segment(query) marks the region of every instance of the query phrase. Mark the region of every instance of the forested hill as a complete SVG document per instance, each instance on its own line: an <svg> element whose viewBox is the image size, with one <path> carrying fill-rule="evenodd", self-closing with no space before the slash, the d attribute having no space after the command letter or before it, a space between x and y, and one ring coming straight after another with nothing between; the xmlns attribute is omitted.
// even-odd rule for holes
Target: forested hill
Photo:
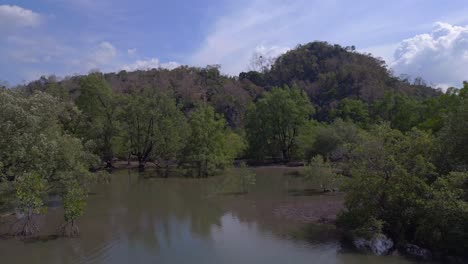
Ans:
<svg viewBox="0 0 468 264"><path fill-rule="evenodd" d="M330 114L337 108L343 99L357 99L367 105L371 104L383 98L388 93L404 95L416 100L434 96L441 93L437 90L427 86L419 79L412 83L407 79L403 79L393 76L382 60L355 51L354 47L343 47L322 42L312 42L304 45L300 45L284 54L271 63L259 61L257 71L241 72L238 77L231 77L220 74L219 67L215 65L201 68L182 66L173 70L161 69L155 69L144 71L109 73L103 74L104 78L115 92L124 93L140 90L171 91L185 110L191 109L194 105L205 100L211 104L217 112L223 113L231 127L241 127L242 116L250 102L257 99L263 92L277 86L281 87L285 85L298 87L306 92L313 104L317 109L315 118L322 121L331 120ZM80 81L84 76L73 76L57 82L54 77L44 77L26 85L27 91L55 89L68 92L73 95L79 91Z"/></svg>
<svg viewBox="0 0 468 264"><path fill-rule="evenodd" d="M240 73L240 79L248 79L260 86L265 87L289 85L299 87L306 91L314 106L319 107L317 114L319 119L326 119L326 115L337 106L338 102L346 98L359 99L367 103L371 103L383 98L386 92L396 92L420 99L438 95L439 91L428 86L418 77L412 85L407 78L401 79L394 76L386 66L384 61L367 54L356 52L354 47L343 47L339 45L331 45L325 42L314 42L299 46L276 59L269 70L265 70L263 74L256 72Z"/></svg>

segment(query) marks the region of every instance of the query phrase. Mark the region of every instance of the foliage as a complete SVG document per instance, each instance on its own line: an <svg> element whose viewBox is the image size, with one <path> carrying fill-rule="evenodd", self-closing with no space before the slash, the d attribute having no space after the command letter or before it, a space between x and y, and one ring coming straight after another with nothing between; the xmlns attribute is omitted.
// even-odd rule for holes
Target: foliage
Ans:
<svg viewBox="0 0 468 264"><path fill-rule="evenodd" d="M178 107L173 99L166 95L136 95L134 94L126 97L123 109L120 114L122 126L122 132L126 148L130 154L137 157L141 168L144 168L146 162L150 159L154 161L161 166L166 167L168 162L177 158L185 144L188 129L185 117Z"/></svg>
<svg viewBox="0 0 468 264"><path fill-rule="evenodd" d="M84 211L86 204L86 190L75 180L72 179L67 182L66 190L63 196L64 218L66 223L63 228L64 235L71 236L77 235L79 231L75 223L76 219L82 215Z"/></svg>
<svg viewBox="0 0 468 264"><path fill-rule="evenodd" d="M422 121L421 112L422 114L422 107L420 102L413 98L402 94L392 93L386 93L384 97L380 100L376 101L373 106L373 110L376 117L382 120L386 120L390 121L391 126L402 131L407 131L416 126Z"/></svg>
<svg viewBox="0 0 468 264"><path fill-rule="evenodd" d="M318 155L313 157L310 163L306 167L304 172L306 179L314 184L314 186L318 186L323 192L332 190L340 187L342 180L342 176L338 175L335 170L329 162L324 161L323 156Z"/></svg>
<svg viewBox="0 0 468 264"><path fill-rule="evenodd" d="M77 133L78 136L83 138L86 140L93 140L96 144L95 154L99 155L101 159L109 163L111 163L114 153L113 139L117 132L118 127L115 122L116 112L116 100L109 85L100 73L93 73L81 79L79 82L80 89L79 90L80 94L76 100L76 104L78 108L84 115L84 123L81 128Z"/></svg>
<svg viewBox="0 0 468 264"><path fill-rule="evenodd" d="M268 156L276 158L280 153L282 161L283 160L288 162L297 148L297 142L296 142L300 127L305 124L312 114L314 110L312 106L304 93L296 88L291 88L286 87L282 88L274 88L271 92L265 93L263 97L254 105L252 105L247 114L246 130L251 154L259 159Z"/></svg>
<svg viewBox="0 0 468 264"><path fill-rule="evenodd" d="M225 120L220 115L215 113L213 108L209 106L199 106L191 115L189 120L190 130L190 134L187 140L187 143L183 151L181 165L189 170L192 175L199 177L205 177L214 174L220 170L231 164L234 158L238 153L233 152L232 150L240 149L240 147L227 145L230 134L227 130ZM231 140L230 143L239 142L238 140Z"/></svg>
<svg viewBox="0 0 468 264"><path fill-rule="evenodd" d="M445 125L441 130L438 144L439 146L439 165L444 173L453 170L466 171L468 167L468 98L462 97L457 108L449 114ZM465 87L462 92L468 91L468 84L465 82Z"/></svg>
<svg viewBox="0 0 468 264"><path fill-rule="evenodd" d="M24 223L21 228L18 234L25 236L33 235L38 230L34 222L33 216L36 214L40 214L45 213L47 209L44 204L44 197L46 194L46 186L43 178L39 174L35 173L28 173L19 178L16 189L17 203L17 207L19 212L24 215Z"/></svg>
<svg viewBox="0 0 468 264"><path fill-rule="evenodd" d="M340 119L336 119L331 125L323 124L316 124L310 123L302 128L300 131L299 140L304 157L306 161L310 161L314 156L318 155L322 156L325 160L330 160L334 162L343 162L349 160L350 152L351 149L362 141L362 135L363 131L352 122L346 122Z"/></svg>
<svg viewBox="0 0 468 264"><path fill-rule="evenodd" d="M332 111L331 116L340 118L346 121L351 121L362 126L368 125L370 116L369 112L368 107L364 102L360 100L352 99L344 98L346 99L341 100L336 110Z"/></svg>
<svg viewBox="0 0 468 264"><path fill-rule="evenodd" d="M95 157L85 150L80 140L65 133L60 120L60 114L64 108L62 104L49 95L39 92L31 96L25 96L15 91L0 91L0 109L2 113L0 117L0 150L0 165L1 181L6 180L12 184L4 184L6 188L5 193L11 193L11 187L16 189L15 195L18 209L26 214L26 223L21 229L20 233L24 235L31 235L37 230L32 221L32 216L43 212L44 197L47 192L62 192L65 180L71 175L82 186L87 186L90 180L88 168L92 167Z"/></svg>
<svg viewBox="0 0 468 264"><path fill-rule="evenodd" d="M415 234L415 241L427 247L435 249L445 254L466 255L466 249L468 246L468 202L467 197L468 189L466 188L468 181L468 173L451 173L447 176L438 178L431 186L431 198L423 206L424 216L420 218L417 224Z"/></svg>
<svg viewBox="0 0 468 264"><path fill-rule="evenodd" d="M338 222L342 227L353 232L358 232L369 229L375 221L383 223L382 231L399 243L409 242L449 254L461 254L464 245L455 243L466 238L466 201L463 197L462 183L466 183L466 174L453 173L448 176L439 176L436 172L436 167L431 163L434 138L428 133L414 129L406 133L392 129L387 125L380 125L372 128L361 145L356 147L352 153L352 180L346 184L346 210L341 215Z"/></svg>

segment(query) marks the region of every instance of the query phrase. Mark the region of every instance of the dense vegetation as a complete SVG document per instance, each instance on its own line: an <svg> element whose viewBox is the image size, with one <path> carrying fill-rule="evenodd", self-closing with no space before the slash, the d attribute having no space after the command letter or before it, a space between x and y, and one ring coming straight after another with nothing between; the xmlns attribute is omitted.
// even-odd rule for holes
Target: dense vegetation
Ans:
<svg viewBox="0 0 468 264"><path fill-rule="evenodd" d="M468 82L462 89L450 88L445 93L427 86L419 77L414 81L393 76L381 60L354 51L353 47L343 47L320 42L313 42L289 51L266 66L262 64L257 71L243 72L237 78L221 75L218 66L196 68L184 66L173 70L157 69L143 71L102 74L97 72L58 80L53 76L11 89L0 89L0 202L3 207L16 207L25 215L20 234L27 235L34 233L33 215L44 212L47 193L59 193L63 199L66 220L73 234L78 231L73 221L83 213L88 184L98 175L88 172L113 167L115 160L134 160L142 170L149 162L162 169L180 167L187 176L204 177L216 174L233 163L233 159L246 159L252 162L305 162L307 179L314 180L325 192L341 186L347 191L346 208L339 217L338 225L352 235L365 236L382 233L390 237L399 245L413 243L449 255L466 255L468 238ZM230 180L244 192L254 182L247 168L243 167L242 178Z"/></svg>

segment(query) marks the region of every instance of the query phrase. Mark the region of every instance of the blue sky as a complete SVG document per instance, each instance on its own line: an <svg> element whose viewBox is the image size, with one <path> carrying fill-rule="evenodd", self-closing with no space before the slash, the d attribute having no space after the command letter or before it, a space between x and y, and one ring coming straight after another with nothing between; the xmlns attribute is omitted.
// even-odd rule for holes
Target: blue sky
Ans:
<svg viewBox="0 0 468 264"><path fill-rule="evenodd" d="M248 69L249 60L255 52L274 57L299 44L317 40L322 40L343 45L354 45L362 52L368 52L385 59L396 74L408 73L413 76L420 76L438 86L460 85L463 80L468 78L468 2L464 0L439 1L407 0L383 1L359 0L296 1L258 0L219 1L209 0L188 1L112 0L48 0L0 1L0 79L13 84L31 80L43 75L54 74L61 76L84 73L96 68L104 72L162 67L172 68L182 64L201 66L209 64L222 64L222 72L233 75Z"/></svg>

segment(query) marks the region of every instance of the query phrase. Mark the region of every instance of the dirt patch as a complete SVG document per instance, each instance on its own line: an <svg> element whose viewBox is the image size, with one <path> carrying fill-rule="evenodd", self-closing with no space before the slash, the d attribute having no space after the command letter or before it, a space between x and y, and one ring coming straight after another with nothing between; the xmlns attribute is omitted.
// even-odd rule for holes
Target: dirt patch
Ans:
<svg viewBox="0 0 468 264"><path fill-rule="evenodd" d="M274 211L275 216L292 220L307 223L313 222L326 223L331 223L335 222L338 214L344 207L344 200L342 195L321 195L323 196L318 198L326 197L326 199L312 199L308 201L304 201L287 203L279 205Z"/></svg>

